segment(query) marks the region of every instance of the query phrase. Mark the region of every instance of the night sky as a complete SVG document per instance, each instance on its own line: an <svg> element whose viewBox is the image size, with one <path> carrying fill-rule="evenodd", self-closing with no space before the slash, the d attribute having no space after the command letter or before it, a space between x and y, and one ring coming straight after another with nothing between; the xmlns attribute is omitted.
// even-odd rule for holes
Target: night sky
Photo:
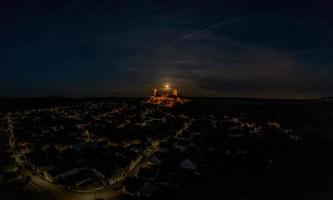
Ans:
<svg viewBox="0 0 333 200"><path fill-rule="evenodd" d="M0 97L28 97L51 96L85 97L90 96L145 96L150 94L152 87L165 83L177 87L182 94L190 96L207 96L285 98L307 98L333 96L333 3L329 0L201 0L194 1L178 0L121 0L117 1L97 0L56 0L52 1L40 0L0 0Z"/></svg>

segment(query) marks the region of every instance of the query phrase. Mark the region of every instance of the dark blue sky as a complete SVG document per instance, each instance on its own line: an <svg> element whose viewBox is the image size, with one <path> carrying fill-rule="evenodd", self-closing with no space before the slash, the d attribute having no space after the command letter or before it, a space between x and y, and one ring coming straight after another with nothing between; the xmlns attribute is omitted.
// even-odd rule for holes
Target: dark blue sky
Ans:
<svg viewBox="0 0 333 200"><path fill-rule="evenodd" d="M151 87L167 82L176 87L185 95L202 96L278 97L287 98L333 96L333 4L328 0L199 0L195 1L177 0L109 0L61 0L53 1L37 0L1 0L0 5L0 96L141 96L149 95Z"/></svg>

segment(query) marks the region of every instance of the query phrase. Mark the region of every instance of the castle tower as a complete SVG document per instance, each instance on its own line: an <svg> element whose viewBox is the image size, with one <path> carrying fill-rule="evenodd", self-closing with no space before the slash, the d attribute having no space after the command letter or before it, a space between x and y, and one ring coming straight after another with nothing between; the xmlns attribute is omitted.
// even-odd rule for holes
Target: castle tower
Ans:
<svg viewBox="0 0 333 200"><path fill-rule="evenodd" d="M177 98L178 94L177 89L173 89L173 93L172 91L173 96L176 96Z"/></svg>
<svg viewBox="0 0 333 200"><path fill-rule="evenodd" d="M156 96L157 94L158 89L156 88L154 88L153 92L153 96Z"/></svg>

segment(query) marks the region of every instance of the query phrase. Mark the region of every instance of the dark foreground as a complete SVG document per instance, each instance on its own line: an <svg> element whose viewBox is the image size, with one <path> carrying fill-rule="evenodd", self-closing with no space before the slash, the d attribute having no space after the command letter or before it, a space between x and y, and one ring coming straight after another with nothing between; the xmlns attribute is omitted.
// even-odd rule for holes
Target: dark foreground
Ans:
<svg viewBox="0 0 333 200"><path fill-rule="evenodd" d="M82 199L102 198L107 199L169 199L180 198L203 199L332 199L333 162L331 158L333 145L333 102L326 99L310 100L272 100L225 98L192 98L192 103L174 108L162 108L142 104L142 99L138 98L70 99L62 98L43 98L39 99L1 99L0 160L1 171L0 182L0 199L66 199L72 197L66 193L74 189L82 190L99 185L113 188L102 193L87 193ZM66 167L76 167L84 164L88 170L74 175L52 180L52 187L56 187L65 194L63 198L35 182L39 178L44 181L44 173L54 172ZM109 182L114 180L115 171L122 170L122 179L114 186ZM81 178L89 175L90 184L81 185ZM140 156L140 161L131 171L129 165ZM95 175L96 171L104 176ZM38 160L35 155L44 158Z"/></svg>

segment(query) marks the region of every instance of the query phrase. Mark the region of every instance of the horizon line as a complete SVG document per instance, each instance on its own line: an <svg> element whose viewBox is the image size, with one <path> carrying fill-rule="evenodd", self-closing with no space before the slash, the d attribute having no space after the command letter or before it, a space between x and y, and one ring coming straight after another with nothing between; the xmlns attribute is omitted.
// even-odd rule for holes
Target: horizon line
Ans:
<svg viewBox="0 0 333 200"><path fill-rule="evenodd" d="M116 98L149 98L146 96L80 96L76 97L72 96L32 96L31 97L25 96L0 96L0 99L45 99L50 98L48 99L54 98L54 99L58 98L67 99L97 99ZM215 98L236 99L248 99L269 100L310 100L329 99L333 98L333 96L313 97L298 97L300 98L294 97L250 97L243 96L245 97L237 96L184 96L182 97L191 98Z"/></svg>

